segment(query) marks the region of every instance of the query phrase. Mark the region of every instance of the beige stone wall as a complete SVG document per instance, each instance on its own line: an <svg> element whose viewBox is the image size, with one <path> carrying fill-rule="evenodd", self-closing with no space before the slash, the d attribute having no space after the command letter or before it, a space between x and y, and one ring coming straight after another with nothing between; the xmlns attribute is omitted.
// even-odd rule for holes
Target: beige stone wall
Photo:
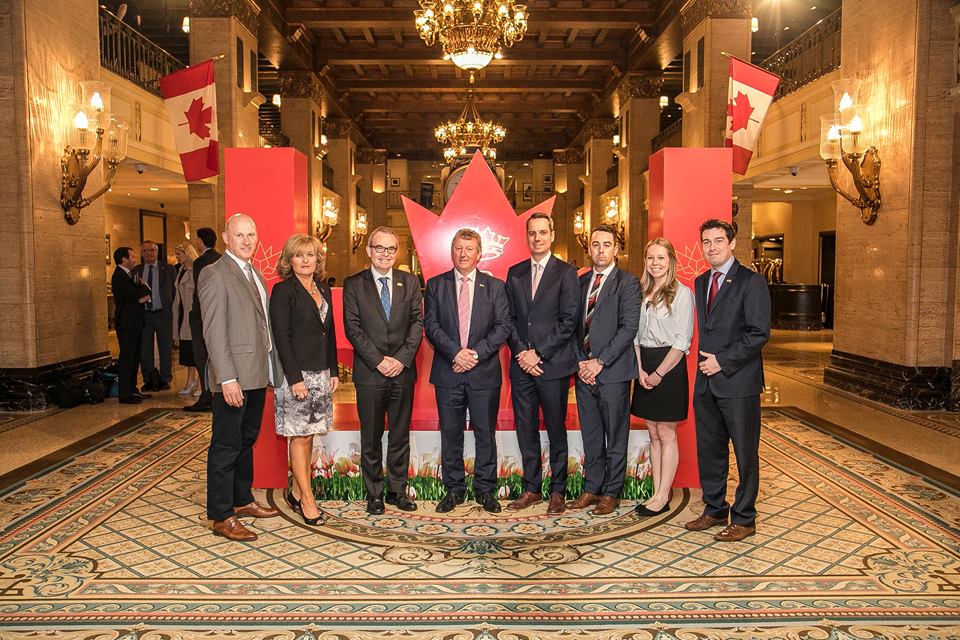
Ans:
<svg viewBox="0 0 960 640"><path fill-rule="evenodd" d="M952 20L946 0L921 0L915 3L895 0L848 0L844 5L842 52L842 76L863 78L860 100L865 106L865 120L883 161L882 181L883 205L875 225L866 228L846 201L839 201L837 221L837 299L834 349L905 365L940 366L950 363L951 355L945 347L946 324L944 311L952 278L949 268L950 190L953 182L951 153L953 120L951 105L941 96L951 79L953 61L945 54L953 44Z"/></svg>
<svg viewBox="0 0 960 640"><path fill-rule="evenodd" d="M784 234L784 282L814 284L819 282L819 254L820 232L835 230L836 225L835 198L828 196L816 200L789 202L754 202L752 210L753 214L753 235L760 236Z"/></svg>

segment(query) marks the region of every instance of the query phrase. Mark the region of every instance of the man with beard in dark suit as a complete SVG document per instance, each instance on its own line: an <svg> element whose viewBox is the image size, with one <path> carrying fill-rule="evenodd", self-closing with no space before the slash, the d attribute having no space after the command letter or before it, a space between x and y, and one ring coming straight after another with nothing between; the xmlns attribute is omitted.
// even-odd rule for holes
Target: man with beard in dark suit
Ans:
<svg viewBox="0 0 960 640"><path fill-rule="evenodd" d="M512 399L517 437L523 463L523 493L506 507L512 510L521 510L542 502L542 475L540 429L541 408L548 434L551 475L548 514L559 514L565 510L564 499L567 475L567 445L566 420L570 377L578 367L572 343L578 314L579 284L574 267L551 254L554 233L552 218L545 213L533 213L526 223L527 243L532 257L511 267L507 274L506 289L513 330L508 340L513 357L510 367Z"/></svg>
<svg viewBox="0 0 960 640"><path fill-rule="evenodd" d="M219 260L222 255L215 250L216 234L212 228L202 227L196 230L195 245L200 254L193 264L194 290L194 298L189 317L195 361L199 376L202 392L197 402L184 408L187 412L207 412L212 410L212 395L209 389L205 373L208 359L206 344L203 338L203 325L197 288L200 273L203 269Z"/></svg>
<svg viewBox="0 0 960 640"><path fill-rule="evenodd" d="M137 280L132 271L134 265L133 250L129 247L118 247L113 254L116 267L111 279L111 287L115 304L115 328L119 346L118 373L119 402L126 404L139 404L146 396L138 393L136 387L137 367L141 345L141 336L144 324L144 304L150 297L149 293Z"/></svg>
<svg viewBox="0 0 960 640"><path fill-rule="evenodd" d="M372 266L347 278L343 286L344 330L355 351L353 377L358 398L363 398L357 405L361 426L361 470L367 493L367 512L375 515L384 513L384 486L382 438L386 419L388 423L387 469L388 483L385 501L403 511L416 511L416 503L407 496L407 484L410 453L409 434L417 374L415 360L423 335L422 298L417 277L394 268L399 245L396 233L388 227L379 227L369 235L366 250Z"/></svg>

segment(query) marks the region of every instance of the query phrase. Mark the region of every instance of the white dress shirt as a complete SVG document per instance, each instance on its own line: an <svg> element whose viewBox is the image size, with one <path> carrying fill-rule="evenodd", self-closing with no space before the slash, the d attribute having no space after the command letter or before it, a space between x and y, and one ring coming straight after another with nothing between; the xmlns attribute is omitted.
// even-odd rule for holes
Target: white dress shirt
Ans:
<svg viewBox="0 0 960 640"><path fill-rule="evenodd" d="M586 317L586 311L589 304L590 292L597 273L603 274L603 276L600 281L596 294L598 298L612 271L616 267L616 263L612 263L608 267L601 271L592 270L589 272L590 278L588 283L586 299L584 309L584 317Z"/></svg>
<svg viewBox="0 0 960 640"><path fill-rule="evenodd" d="M708 293L713 278L717 272L722 273L724 276L718 279L717 286L718 291L725 283L729 272L736 257L732 256L717 269L711 269L710 280L708 283Z"/></svg>
<svg viewBox="0 0 960 640"><path fill-rule="evenodd" d="M540 279L542 284L543 274L549 262L552 254L548 253L538 261L531 257L530 265L531 271L531 289L533 281L536 281L537 270L536 265L539 264L540 270Z"/></svg>
<svg viewBox="0 0 960 640"><path fill-rule="evenodd" d="M469 306L470 313L468 317L472 319L472 307L474 299L474 295L476 280L478 272L476 268L466 275L467 279ZM459 305L459 300L461 285L461 278L464 276L454 268L455 285L456 285L457 302ZM470 324L469 318L466 328L467 335L469 335Z"/></svg>
<svg viewBox="0 0 960 640"><path fill-rule="evenodd" d="M641 311L638 331L635 342L638 346L651 348L668 347L688 353L692 339L694 324L694 296L691 290L680 283L669 311L663 302L654 307L646 301L641 302Z"/></svg>
<svg viewBox="0 0 960 640"><path fill-rule="evenodd" d="M266 289L258 276L255 272L252 277L260 295L261 306L264 313L265 318L269 318L268 295ZM252 264L248 261L243 260L230 252L229 250L225 250L223 255L228 256L234 260L240 268L245 278L247 277L247 264L252 269ZM273 367L273 358L268 356L269 383L273 386L275 377ZM270 345L269 354L273 349L273 344L272 333L268 330ZM221 386L228 383L237 381L232 379L221 382Z"/></svg>
<svg viewBox="0 0 960 640"><path fill-rule="evenodd" d="M378 295L382 295L381 289L383 288L380 279L386 277L387 279L387 292L392 305L392 287L393 281L392 268L385 274L379 273L372 265L370 269L377 289Z"/></svg>

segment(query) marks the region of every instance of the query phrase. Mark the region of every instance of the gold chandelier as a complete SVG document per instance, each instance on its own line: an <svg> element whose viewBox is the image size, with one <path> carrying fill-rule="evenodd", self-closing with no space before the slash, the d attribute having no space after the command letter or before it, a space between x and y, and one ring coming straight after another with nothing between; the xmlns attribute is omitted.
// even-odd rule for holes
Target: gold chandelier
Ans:
<svg viewBox="0 0 960 640"><path fill-rule="evenodd" d="M417 32L428 46L432 46L438 36L446 59L451 59L457 67L470 72L470 83L474 81L474 72L485 67L495 56L499 58L503 47L510 47L522 39L527 29L527 19L526 6L509 0L419 0L421 9L415 11Z"/></svg>
<svg viewBox="0 0 960 640"><path fill-rule="evenodd" d="M468 94L467 100L463 110L456 121L449 121L438 126L434 131L437 141L448 146L444 151L444 159L451 164L455 164L459 158L467 155L469 149L479 149L487 158L496 159L496 151L492 146L504 140L507 131L499 124L482 119L474 103L472 94Z"/></svg>

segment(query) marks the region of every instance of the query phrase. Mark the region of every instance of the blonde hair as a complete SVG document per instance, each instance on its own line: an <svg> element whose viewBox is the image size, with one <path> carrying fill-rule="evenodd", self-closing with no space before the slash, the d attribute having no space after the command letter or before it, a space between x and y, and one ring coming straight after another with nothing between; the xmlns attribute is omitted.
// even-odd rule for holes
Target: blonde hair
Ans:
<svg viewBox="0 0 960 640"><path fill-rule="evenodd" d="M315 253L317 261L316 269L314 275L315 279L323 272L325 265L325 255L323 252L323 244L318 238L301 233L292 235L284 244L276 269L277 273L281 278L285 278L292 274L293 270L291 264L291 260L297 253L311 247Z"/></svg>
<svg viewBox="0 0 960 640"><path fill-rule="evenodd" d="M184 263L187 267L192 266L194 261L199 255L197 251L192 244L186 243L188 244L180 244L176 245L175 250L183 253L187 257Z"/></svg>
<svg viewBox="0 0 960 640"><path fill-rule="evenodd" d="M677 254L671 242L663 237L650 240L644 248L644 268L641 280L642 299L650 298L649 305L655 307L662 303L667 307L668 312L672 313L671 305L675 298L679 286L679 282L676 274ZM646 268L645 263L647 253L652 246L662 246L668 254L669 265L665 284L655 292L656 283Z"/></svg>
<svg viewBox="0 0 960 640"><path fill-rule="evenodd" d="M467 240L471 239L476 240L478 247L478 251L482 253L482 242L480 234L472 228L460 228L455 234L451 242L451 251L454 244L458 238Z"/></svg>

